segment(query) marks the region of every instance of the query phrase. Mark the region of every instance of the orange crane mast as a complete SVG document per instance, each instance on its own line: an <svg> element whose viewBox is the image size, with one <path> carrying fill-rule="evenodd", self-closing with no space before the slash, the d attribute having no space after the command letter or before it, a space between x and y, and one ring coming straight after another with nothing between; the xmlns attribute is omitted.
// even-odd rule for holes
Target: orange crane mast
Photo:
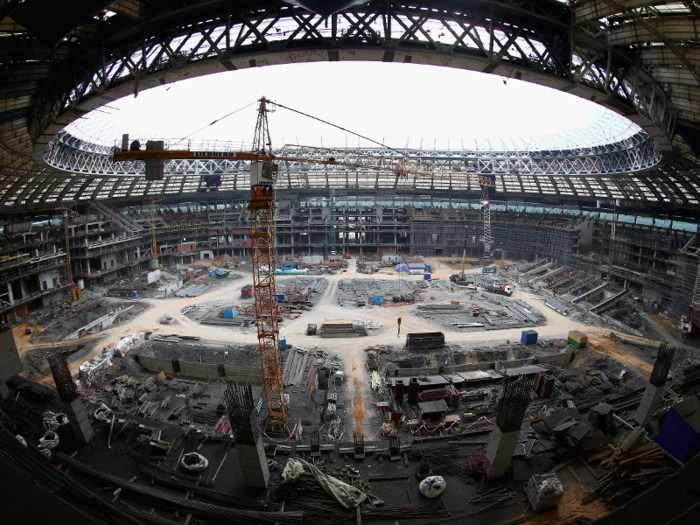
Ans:
<svg viewBox="0 0 700 525"><path fill-rule="evenodd" d="M255 308L264 387L268 412L267 426L275 430L289 430L287 426L288 413L283 381L283 373L279 343L278 316L278 306L276 293L274 247L275 241L274 221L275 199L273 186L276 179L277 167L272 161L271 142L267 117L269 109L264 96L260 101L253 147L254 158L250 172L251 196L248 208L250 212Z"/></svg>

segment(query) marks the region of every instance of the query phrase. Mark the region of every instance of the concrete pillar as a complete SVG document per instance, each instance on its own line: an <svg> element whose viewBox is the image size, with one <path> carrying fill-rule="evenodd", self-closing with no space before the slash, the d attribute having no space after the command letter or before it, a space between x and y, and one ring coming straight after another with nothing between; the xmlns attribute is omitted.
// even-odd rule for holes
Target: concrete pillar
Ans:
<svg viewBox="0 0 700 525"><path fill-rule="evenodd" d="M486 456L494 471L494 472L488 475L489 478L497 478L506 474L511 463L518 441L521 432L520 429L504 433L500 429L496 424L489 436L488 446Z"/></svg>
<svg viewBox="0 0 700 525"><path fill-rule="evenodd" d="M158 269L159 267L159 263L157 258L156 258L149 260L149 269Z"/></svg>
<svg viewBox="0 0 700 525"><path fill-rule="evenodd" d="M256 488L266 488L269 482L270 474L264 449L263 444L262 436L259 436L255 445L236 443L235 447L245 482L247 487Z"/></svg>
<svg viewBox="0 0 700 525"><path fill-rule="evenodd" d="M78 440L85 443L89 443L94 436L94 431L89 421L80 397L79 397L70 402L61 401L63 411L69 419L70 425L73 430L75 435Z"/></svg>
<svg viewBox="0 0 700 525"><path fill-rule="evenodd" d="M645 427L649 424L658 406L658 404L665 388L665 385L657 386L649 383L646 388L634 420L640 426Z"/></svg>

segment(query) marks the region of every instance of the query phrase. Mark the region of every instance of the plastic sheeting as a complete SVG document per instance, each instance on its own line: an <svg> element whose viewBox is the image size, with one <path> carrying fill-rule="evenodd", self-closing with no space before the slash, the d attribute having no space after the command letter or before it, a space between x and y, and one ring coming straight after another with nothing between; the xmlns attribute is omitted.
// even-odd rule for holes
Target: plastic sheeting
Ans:
<svg viewBox="0 0 700 525"><path fill-rule="evenodd" d="M189 471L197 472L206 469L209 463L207 459L202 455L196 452L192 452L184 455L181 462L182 467Z"/></svg>
<svg viewBox="0 0 700 525"><path fill-rule="evenodd" d="M45 435L39 439L39 448L50 450L55 448L59 443L59 438L58 433L51 431L45 433Z"/></svg>
<svg viewBox="0 0 700 525"><path fill-rule="evenodd" d="M288 460L288 461L283 470L282 475L282 484L288 484L286 483L296 482L304 471L304 465L298 460L292 458Z"/></svg>
<svg viewBox="0 0 700 525"><path fill-rule="evenodd" d="M419 487L419 491L425 496L429 498L434 498L440 495L446 488L446 483L444 479L440 476L429 476L421 481Z"/></svg>
<svg viewBox="0 0 700 525"><path fill-rule="evenodd" d="M366 493L338 479L321 472L318 468L310 464L306 463L307 466L320 486L339 503L347 509L355 508L368 499L372 505L383 505L384 502L375 496Z"/></svg>
<svg viewBox="0 0 700 525"><path fill-rule="evenodd" d="M68 419L66 415L62 413L54 413L50 411L47 411L42 414L42 422L45 432L55 430L69 423Z"/></svg>
<svg viewBox="0 0 700 525"><path fill-rule="evenodd" d="M111 419L112 411L103 403L99 408L95 410L94 415L95 419L99 421L109 422Z"/></svg>

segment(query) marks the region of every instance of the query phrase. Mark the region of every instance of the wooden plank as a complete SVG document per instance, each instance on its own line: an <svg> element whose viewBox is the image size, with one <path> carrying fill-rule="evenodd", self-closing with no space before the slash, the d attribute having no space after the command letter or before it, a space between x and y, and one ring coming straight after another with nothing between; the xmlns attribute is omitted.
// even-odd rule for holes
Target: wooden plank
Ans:
<svg viewBox="0 0 700 525"><path fill-rule="evenodd" d="M566 467L572 463L577 459L575 458L572 459L553 469L551 472L556 472L560 470L565 467Z"/></svg>
<svg viewBox="0 0 700 525"><path fill-rule="evenodd" d="M221 462L216 472L211 481L214 482L226 459L227 459L228 453L229 452L227 452Z"/></svg>
<svg viewBox="0 0 700 525"><path fill-rule="evenodd" d="M369 476L369 481L385 481L394 480L409 479L409 476L405 474L387 475L374 475L374 474Z"/></svg>
<svg viewBox="0 0 700 525"><path fill-rule="evenodd" d="M568 465L567 468L568 470L579 484L581 487L585 489L585 487L582 481L578 475L574 470L571 465Z"/></svg>

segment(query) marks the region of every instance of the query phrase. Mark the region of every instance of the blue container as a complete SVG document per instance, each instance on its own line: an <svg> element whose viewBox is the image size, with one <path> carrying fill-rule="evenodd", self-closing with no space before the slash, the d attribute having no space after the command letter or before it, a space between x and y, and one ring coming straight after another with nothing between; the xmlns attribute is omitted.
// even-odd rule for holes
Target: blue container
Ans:
<svg viewBox="0 0 700 525"><path fill-rule="evenodd" d="M133 295L134 297L138 297L138 293L137 291L133 291Z"/></svg>
<svg viewBox="0 0 700 525"><path fill-rule="evenodd" d="M383 304L384 300L384 297L382 296L374 296L374 303L377 304Z"/></svg>
<svg viewBox="0 0 700 525"><path fill-rule="evenodd" d="M526 345L530 344L534 344L537 342L538 334L536 331L532 330L522 331L521 342Z"/></svg>
<svg viewBox="0 0 700 525"><path fill-rule="evenodd" d="M214 271L210 271L209 274L209 276L213 276L214 275Z"/></svg>
<svg viewBox="0 0 700 525"><path fill-rule="evenodd" d="M215 274L219 274L220 273L220 269L216 269L214 272Z"/></svg>
<svg viewBox="0 0 700 525"><path fill-rule="evenodd" d="M700 407L700 402L693 397L675 404L669 411L655 442L679 461L683 462L693 457L700 449L700 427L697 421L697 416L693 419L693 415Z"/></svg>
<svg viewBox="0 0 700 525"><path fill-rule="evenodd" d="M431 274L426 273L425 275L424 273L424 280L430 280L431 278Z"/></svg>
<svg viewBox="0 0 700 525"><path fill-rule="evenodd" d="M279 302L284 302L285 300L285 295L283 294L277 294L277 299L279 304Z"/></svg>
<svg viewBox="0 0 700 525"><path fill-rule="evenodd" d="M229 319L231 319L235 317L235 310L231 309L233 310L224 310L223 313L224 318Z"/></svg>
<svg viewBox="0 0 700 525"><path fill-rule="evenodd" d="M287 346L286 342L286 338L281 338L279 341L280 350L286 350L286 346Z"/></svg>

